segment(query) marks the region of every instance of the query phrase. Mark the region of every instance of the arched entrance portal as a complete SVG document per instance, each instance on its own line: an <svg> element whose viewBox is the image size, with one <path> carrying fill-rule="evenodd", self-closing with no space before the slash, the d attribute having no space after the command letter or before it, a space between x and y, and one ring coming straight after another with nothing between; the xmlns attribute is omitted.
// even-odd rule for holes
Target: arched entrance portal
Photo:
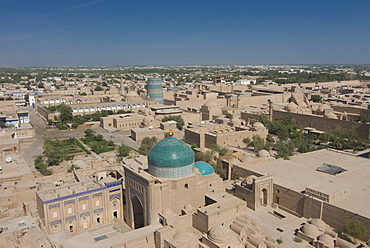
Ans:
<svg viewBox="0 0 370 248"><path fill-rule="evenodd" d="M263 206L267 206L267 190L265 187L263 190L262 188L262 192L261 205Z"/></svg>
<svg viewBox="0 0 370 248"><path fill-rule="evenodd" d="M137 196L133 196L131 199L133 216L134 218L134 228L137 229L143 227L144 227L144 220L143 207L140 201Z"/></svg>

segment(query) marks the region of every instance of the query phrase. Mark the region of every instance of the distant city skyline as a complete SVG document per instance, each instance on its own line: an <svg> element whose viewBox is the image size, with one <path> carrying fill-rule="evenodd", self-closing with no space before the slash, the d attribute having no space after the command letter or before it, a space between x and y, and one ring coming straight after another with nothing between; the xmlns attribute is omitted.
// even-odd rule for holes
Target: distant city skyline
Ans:
<svg viewBox="0 0 370 248"><path fill-rule="evenodd" d="M314 1L260 1L238 0L229 2L216 0L212 1L154 1L82 0L50 1L43 0L27 1L15 0L11 1L1 1L0 20L1 33L0 38L0 67L53 66L96 66L165 65L197 65L304 64L370 64L370 17L368 13L370 6L370 1L366 0L345 1L341 0Z"/></svg>

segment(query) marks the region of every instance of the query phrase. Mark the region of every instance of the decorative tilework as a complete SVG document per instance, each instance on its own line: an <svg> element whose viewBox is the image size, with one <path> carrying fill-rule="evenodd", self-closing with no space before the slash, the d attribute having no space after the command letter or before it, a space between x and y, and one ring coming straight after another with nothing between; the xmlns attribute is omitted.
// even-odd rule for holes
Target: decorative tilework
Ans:
<svg viewBox="0 0 370 248"><path fill-rule="evenodd" d="M110 195L110 200L112 200L114 198L119 198L120 199L121 198L121 194L119 193L117 194Z"/></svg>
<svg viewBox="0 0 370 248"><path fill-rule="evenodd" d="M75 220L76 218L76 216L73 216L66 218L66 222L69 222L71 220Z"/></svg>
<svg viewBox="0 0 370 248"><path fill-rule="evenodd" d="M122 185L122 181L114 181L116 182L105 183L106 187L108 188L120 185Z"/></svg>
<svg viewBox="0 0 370 248"><path fill-rule="evenodd" d="M62 222L62 220L58 220L56 221L50 222L50 226L53 226L55 224L59 224L57 223L61 224Z"/></svg>
<svg viewBox="0 0 370 248"><path fill-rule="evenodd" d="M49 208L50 209L56 207L60 207L60 203L56 203L56 204L49 205L48 209Z"/></svg>
<svg viewBox="0 0 370 248"><path fill-rule="evenodd" d="M102 192L98 192L100 193L93 194L92 197L94 198L98 196L102 196Z"/></svg>
<svg viewBox="0 0 370 248"><path fill-rule="evenodd" d="M79 198L78 201L87 200L89 199L89 196L86 196Z"/></svg>
<svg viewBox="0 0 370 248"><path fill-rule="evenodd" d="M121 189L119 188L111 190L110 189L109 193L119 191Z"/></svg>
<svg viewBox="0 0 370 248"><path fill-rule="evenodd" d="M162 140L155 145L150 151L148 155L148 165L150 166L166 168L175 168L185 166L194 163L194 153L192 149L184 142L174 137L169 137Z"/></svg>
<svg viewBox="0 0 370 248"><path fill-rule="evenodd" d="M75 203L75 200L73 199L69 200L68 200L64 202L64 205L66 205L70 203Z"/></svg>
<svg viewBox="0 0 370 248"><path fill-rule="evenodd" d="M94 214L100 211L103 211L103 208L98 208L100 209L95 209L94 212Z"/></svg>
<svg viewBox="0 0 370 248"><path fill-rule="evenodd" d="M86 212L81 214L80 213L80 217L84 216L85 215L90 215L90 212Z"/></svg>
<svg viewBox="0 0 370 248"><path fill-rule="evenodd" d="M177 178L189 175L193 172L193 168L194 168L193 164L191 164L189 165L177 168L167 168L153 167L149 167L149 173L154 176L158 177L169 178Z"/></svg>
<svg viewBox="0 0 370 248"><path fill-rule="evenodd" d="M43 201L42 200L43 204L48 204L50 203L64 200L69 199L83 195L84 195L95 192L104 190L105 188L106 190L106 187L102 187L100 188L94 189L78 193L62 197L55 198L50 200Z"/></svg>

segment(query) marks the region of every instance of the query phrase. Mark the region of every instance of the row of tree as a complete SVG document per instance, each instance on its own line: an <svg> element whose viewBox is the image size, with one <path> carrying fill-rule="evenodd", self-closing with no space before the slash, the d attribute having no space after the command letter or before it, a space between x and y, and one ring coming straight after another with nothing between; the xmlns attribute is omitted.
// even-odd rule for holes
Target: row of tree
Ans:
<svg viewBox="0 0 370 248"><path fill-rule="evenodd" d="M325 148L331 148L343 150L343 149L362 150L367 149L370 145L370 141L360 137L358 135L354 130L342 129L334 129L326 132L318 137L305 135L294 122L291 116L284 117L270 122L266 116L260 115L254 115L250 117L264 124L269 132L269 134L265 142L260 136L254 136L252 140L247 138L243 140L247 147L252 147L257 151L264 149L268 151L272 149L276 151L277 153L275 157L287 159L296 152L303 153ZM276 136L276 140L271 136L272 135Z"/></svg>

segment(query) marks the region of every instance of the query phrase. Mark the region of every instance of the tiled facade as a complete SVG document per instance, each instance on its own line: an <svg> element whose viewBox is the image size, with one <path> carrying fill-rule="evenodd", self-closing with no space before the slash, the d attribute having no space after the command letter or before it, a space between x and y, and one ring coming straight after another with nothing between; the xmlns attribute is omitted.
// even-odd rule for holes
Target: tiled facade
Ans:
<svg viewBox="0 0 370 248"><path fill-rule="evenodd" d="M61 195L68 189L73 191L74 186L84 186L79 183L75 185L65 186L60 188L37 192L37 204L40 216L44 222L45 230L49 233L53 233L64 230L68 233L76 233L104 224L109 223L116 218L120 218L123 219L122 180L106 183L103 187L96 184L94 189L89 189L93 183L90 183L83 187L87 190L76 193L69 194L59 197L59 191ZM50 194L57 196L58 197L50 197Z"/></svg>

